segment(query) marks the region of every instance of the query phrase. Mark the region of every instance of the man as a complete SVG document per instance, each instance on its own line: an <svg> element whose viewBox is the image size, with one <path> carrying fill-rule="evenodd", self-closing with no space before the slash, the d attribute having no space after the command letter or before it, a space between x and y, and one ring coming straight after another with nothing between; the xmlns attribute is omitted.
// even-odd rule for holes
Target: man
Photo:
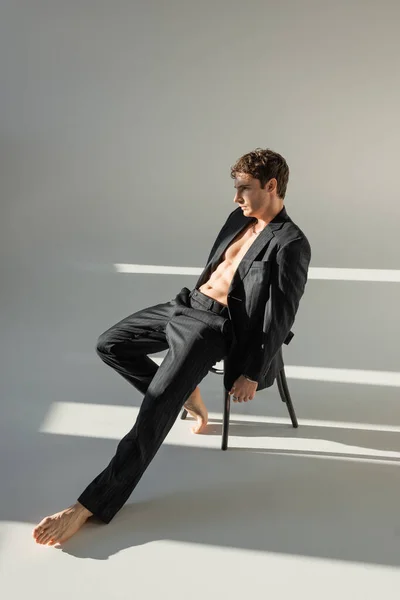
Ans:
<svg viewBox="0 0 400 600"><path fill-rule="evenodd" d="M292 338L291 328L306 284L311 252L307 238L286 213L284 202L290 170L284 158L271 150L258 148L240 158L230 170L237 191L233 201L239 206L229 216L213 245L205 268L192 292L185 287L172 301L153 306L133 314L112 327L99 338L97 350L102 359L145 395L135 425L118 444L115 455L106 469L95 478L73 505L61 512L46 518L34 529L33 536L37 543L52 545L66 541L93 515L107 524L127 500L156 453L184 406L197 421L194 433L202 433L207 423L207 413L198 386L215 362L225 358L224 386L237 402L253 400L256 390L271 386L278 371L282 367L281 346ZM159 368L147 355L168 349L167 354Z"/></svg>

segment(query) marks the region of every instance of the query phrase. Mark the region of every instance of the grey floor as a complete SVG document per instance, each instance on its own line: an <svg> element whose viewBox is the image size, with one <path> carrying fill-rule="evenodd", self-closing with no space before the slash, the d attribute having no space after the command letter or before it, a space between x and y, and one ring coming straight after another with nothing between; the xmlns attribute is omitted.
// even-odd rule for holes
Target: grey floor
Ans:
<svg viewBox="0 0 400 600"><path fill-rule="evenodd" d="M51 597L125 598L139 593L146 598L220 598L265 597L278 598L397 598L400 581L400 528L398 507L400 494L400 412L398 388L288 379L300 423L298 431L292 428L276 387L260 392L251 404L233 406L229 452L221 452L221 377L211 374L200 385L211 415L207 435L195 436L190 433L191 421L178 421L129 501L109 526L90 524L61 548L37 547L30 534L36 522L73 502L83 487L102 469L114 452L117 441L131 425L140 404L140 395L97 359L92 346L101 320L94 307L85 324L76 316L63 323L37 308L36 318L23 319L30 313L21 299L19 306L9 305L2 347L2 410L0 448L2 466L0 516L0 556L2 598ZM109 318L115 318L116 308L109 304ZM146 298L137 298L139 307Z"/></svg>

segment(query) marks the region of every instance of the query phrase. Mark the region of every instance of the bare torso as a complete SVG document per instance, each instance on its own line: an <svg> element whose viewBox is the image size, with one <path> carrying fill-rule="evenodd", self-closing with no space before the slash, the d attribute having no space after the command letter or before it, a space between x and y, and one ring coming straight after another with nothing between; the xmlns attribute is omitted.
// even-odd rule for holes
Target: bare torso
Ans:
<svg viewBox="0 0 400 600"><path fill-rule="evenodd" d="M252 244L257 238L257 234L254 234L252 224L237 236L225 252L222 262L218 266L216 270L212 273L208 281L203 284L199 289L203 293L221 303L227 306L227 294L235 272L240 262Z"/></svg>

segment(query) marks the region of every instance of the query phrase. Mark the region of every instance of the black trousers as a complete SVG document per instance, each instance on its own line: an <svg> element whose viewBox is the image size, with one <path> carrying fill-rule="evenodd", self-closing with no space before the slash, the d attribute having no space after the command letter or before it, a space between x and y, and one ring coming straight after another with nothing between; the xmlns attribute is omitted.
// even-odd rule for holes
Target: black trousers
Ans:
<svg viewBox="0 0 400 600"><path fill-rule="evenodd" d="M232 339L232 330L227 308L196 290L183 289L174 300L146 308L124 319L101 335L96 350L105 363L112 367L137 389L145 395L135 424L119 443L114 456L109 464L89 485L77 500L104 523L109 523L127 500L161 445L177 418L183 405L214 364L225 357ZM160 367L146 355L168 350Z"/></svg>

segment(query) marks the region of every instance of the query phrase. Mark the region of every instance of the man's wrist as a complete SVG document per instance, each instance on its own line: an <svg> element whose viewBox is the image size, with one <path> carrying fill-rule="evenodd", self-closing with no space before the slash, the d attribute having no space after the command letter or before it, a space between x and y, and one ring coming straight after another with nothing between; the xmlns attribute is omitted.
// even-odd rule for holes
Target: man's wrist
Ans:
<svg viewBox="0 0 400 600"><path fill-rule="evenodd" d="M256 381L247 376L248 375L242 374L242 376L246 378L249 381L253 383L258 383L258 381Z"/></svg>

